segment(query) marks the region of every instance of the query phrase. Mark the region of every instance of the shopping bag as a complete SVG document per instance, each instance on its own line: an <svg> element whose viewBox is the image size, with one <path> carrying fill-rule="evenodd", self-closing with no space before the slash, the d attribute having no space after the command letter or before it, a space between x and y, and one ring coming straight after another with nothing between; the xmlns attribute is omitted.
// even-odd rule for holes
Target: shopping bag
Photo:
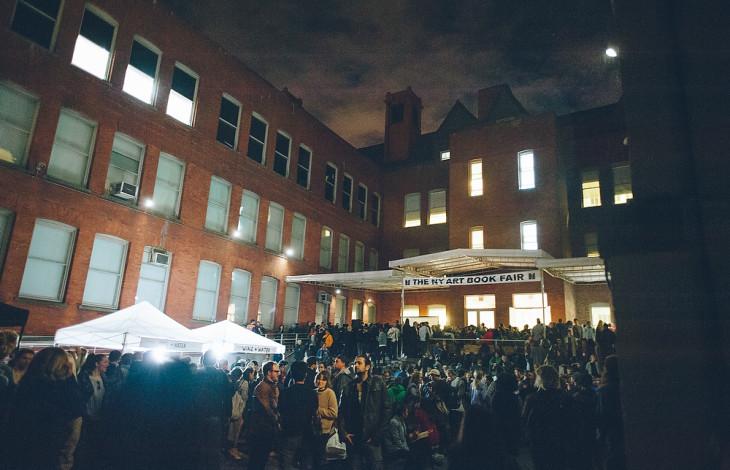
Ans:
<svg viewBox="0 0 730 470"><path fill-rule="evenodd" d="M346 444L340 441L339 433L336 429L333 434L329 438L326 444L326 454L327 460L343 460L347 458Z"/></svg>

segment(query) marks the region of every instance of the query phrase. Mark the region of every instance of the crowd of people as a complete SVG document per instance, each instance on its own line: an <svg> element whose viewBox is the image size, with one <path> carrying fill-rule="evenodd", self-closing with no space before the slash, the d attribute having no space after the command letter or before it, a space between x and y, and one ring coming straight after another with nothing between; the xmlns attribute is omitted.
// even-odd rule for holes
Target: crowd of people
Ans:
<svg viewBox="0 0 730 470"><path fill-rule="evenodd" d="M607 325L578 325L560 322L528 329L468 327L461 330L432 328L426 324L365 325L361 328L307 325L307 338L286 358L262 362L238 360L232 363L208 350L197 365L189 356L158 361L153 352L94 354L79 348L71 351L53 347L40 350L16 349L17 334L0 330L0 460L7 469L220 469L227 458L229 465L255 470L274 464L283 469L333 468L372 469L518 469L530 460L534 469L624 469L623 437L616 357L613 350L614 331Z"/></svg>

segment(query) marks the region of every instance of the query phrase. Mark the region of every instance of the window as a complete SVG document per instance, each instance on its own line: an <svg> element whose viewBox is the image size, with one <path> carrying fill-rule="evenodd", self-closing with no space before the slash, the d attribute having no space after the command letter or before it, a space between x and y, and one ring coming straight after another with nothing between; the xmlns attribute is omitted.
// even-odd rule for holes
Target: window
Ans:
<svg viewBox="0 0 730 470"><path fill-rule="evenodd" d="M535 189L534 154L532 150L525 150L518 153L518 172L519 188L520 190Z"/></svg>
<svg viewBox="0 0 730 470"><path fill-rule="evenodd" d="M601 206L601 200L600 187L599 172L595 170L582 171L582 207L586 208L591 207L596 207Z"/></svg>
<svg viewBox="0 0 730 470"><path fill-rule="evenodd" d="M198 76L191 70L181 64L177 63L174 69L170 94L168 100L166 113L175 119L187 125L192 125L197 92L198 80Z"/></svg>
<svg viewBox="0 0 730 470"><path fill-rule="evenodd" d="M377 270L378 270L378 266L379 254L377 250L371 248L369 252L368 267L368 269L372 271Z"/></svg>
<svg viewBox="0 0 730 470"><path fill-rule="evenodd" d="M149 43L141 38L134 38L132 45L130 60L125 75L123 87L123 91L140 100L151 105L154 101L156 90L156 82L159 63L160 51Z"/></svg>
<svg viewBox="0 0 730 470"><path fill-rule="evenodd" d="M123 199L136 200L138 193L140 174L144 152L144 146L138 142L120 133L116 133L114 138L107 175L105 186L112 196Z"/></svg>
<svg viewBox="0 0 730 470"><path fill-rule="evenodd" d="M349 261L350 239L349 237L341 233L339 238L338 253L338 272L347 272L349 269Z"/></svg>
<svg viewBox="0 0 730 470"><path fill-rule="evenodd" d="M258 319L266 329L273 329L274 325L276 305L276 301L278 286L278 280L272 277L264 276L262 279L261 285L260 300L258 314Z"/></svg>
<svg viewBox="0 0 730 470"><path fill-rule="evenodd" d="M113 236L98 234L95 237L84 290L82 304L86 306L114 309L118 308L119 298L126 260L128 242Z"/></svg>
<svg viewBox="0 0 730 470"><path fill-rule="evenodd" d="M61 0L18 0L15 13L11 26L12 30L22 35L45 48L50 49L53 42L59 14L61 7Z"/></svg>
<svg viewBox="0 0 730 470"><path fill-rule="evenodd" d="M256 243L256 238L260 199L258 195L245 189L243 193L239 210L239 219L237 229L234 236L244 241L251 243Z"/></svg>
<svg viewBox="0 0 730 470"><path fill-rule="evenodd" d="M365 248L362 242L357 241L355 245L354 270L356 272L364 271L364 258Z"/></svg>
<svg viewBox="0 0 730 470"><path fill-rule="evenodd" d="M214 322L216 319L218 295L219 291L221 268L218 264L210 261L200 260L193 310L193 319Z"/></svg>
<svg viewBox="0 0 730 470"><path fill-rule="evenodd" d="M251 278L251 273L247 271L239 269L234 269L232 273L231 290L228 313L231 318L228 319L241 325L245 325L248 319L248 308L250 292Z"/></svg>
<svg viewBox="0 0 730 470"><path fill-rule="evenodd" d="M417 305L405 305L403 308L403 316L406 317L416 317L420 316L419 306Z"/></svg>
<svg viewBox="0 0 730 470"><path fill-rule="evenodd" d="M420 254L420 249L418 248L407 248L403 250L402 255L404 259L413 257L421 255Z"/></svg>
<svg viewBox="0 0 730 470"><path fill-rule="evenodd" d="M291 241L292 258L297 259L303 259L304 248L305 244L306 218L302 215L298 213L295 213L292 220Z"/></svg>
<svg viewBox="0 0 730 470"><path fill-rule="evenodd" d="M630 165L619 165L613 167L614 199L614 204L624 204L633 198Z"/></svg>
<svg viewBox="0 0 730 470"><path fill-rule="evenodd" d="M475 249L484 249L484 231L483 226L476 226L470 228L470 248Z"/></svg>
<svg viewBox="0 0 730 470"><path fill-rule="evenodd" d="M438 317L439 325L443 327L448 324L448 320L447 313L445 305L441 305L435 304L437 305L428 305L428 317Z"/></svg>
<svg viewBox="0 0 730 470"><path fill-rule="evenodd" d="M31 133L33 129L38 108L38 99L35 97L8 85L0 83L0 161L6 162L20 166L24 166L26 161Z"/></svg>
<svg viewBox="0 0 730 470"><path fill-rule="evenodd" d="M358 217L362 220L367 220L367 196L368 190L366 186L359 183L357 193L357 211Z"/></svg>
<svg viewBox="0 0 730 470"><path fill-rule="evenodd" d="M182 191L184 172L184 163L169 154L161 153L158 163L158 167L153 194L153 207L156 212L167 217L177 217L179 213L179 209Z"/></svg>
<svg viewBox="0 0 730 470"><path fill-rule="evenodd" d="M380 222L380 203L381 199L378 193L372 193L370 199L370 221L372 225L378 227Z"/></svg>
<svg viewBox="0 0 730 470"><path fill-rule="evenodd" d="M282 252L282 247L283 223L284 219L284 208L276 203L271 202L269 206L267 222L265 245L266 249L276 252Z"/></svg>
<svg viewBox="0 0 730 470"><path fill-rule="evenodd" d="M231 97L224 94L221 99L221 104L219 114L217 134L216 137L217 141L232 149L236 149L238 134L238 129L240 117L240 104Z"/></svg>
<svg viewBox="0 0 730 470"><path fill-rule="evenodd" d="M247 155L253 160L261 164L265 164L265 150L268 125L264 119L254 113L251 118Z"/></svg>
<svg viewBox="0 0 730 470"><path fill-rule="evenodd" d="M103 80L107 80L112 56L111 52L117 26L110 20L101 17L106 15L88 5L83 15L80 31L76 41L71 63L76 66Z"/></svg>
<svg viewBox="0 0 730 470"><path fill-rule="evenodd" d="M21 283L19 297L59 302L63 302L65 289L76 233L76 228L50 220L37 219L34 228Z"/></svg>
<svg viewBox="0 0 730 470"><path fill-rule="evenodd" d="M135 303L146 301L158 309L164 311L172 254L149 246L145 246L143 254L143 260L141 265L137 291L135 298Z"/></svg>
<svg viewBox="0 0 730 470"><path fill-rule="evenodd" d="M325 193L324 195L326 200L334 203L336 199L337 167L329 163L327 163L325 171Z"/></svg>
<svg viewBox="0 0 730 470"><path fill-rule="evenodd" d="M440 152L440 159L441 161L445 161L450 160L450 150L444 150Z"/></svg>
<svg viewBox="0 0 730 470"><path fill-rule="evenodd" d="M593 325L597 325L599 321L603 321L605 323L612 323L611 316L611 312L610 305L606 303L595 303L590 305L591 323Z"/></svg>
<svg viewBox="0 0 730 470"><path fill-rule="evenodd" d="M289 283L286 287L283 324L286 325L293 325L298 322L298 318L300 298L300 288L298 285Z"/></svg>
<svg viewBox="0 0 730 470"><path fill-rule="evenodd" d="M478 326L483 324L488 328L495 328L495 321L494 316L496 305L496 299L495 295L484 294L486 295L468 295L464 296L464 304L467 315L467 325Z"/></svg>
<svg viewBox="0 0 730 470"><path fill-rule="evenodd" d="M353 180L351 176L345 173L343 177L342 192L342 207L350 213L352 209L352 200Z"/></svg>
<svg viewBox="0 0 730 470"><path fill-rule="evenodd" d="M600 257L598 242L598 237L596 232L589 232L584 234L585 257Z"/></svg>
<svg viewBox="0 0 730 470"><path fill-rule="evenodd" d="M331 268L332 254L332 244L333 238L331 229L327 227L323 227L321 231L320 242L320 259L319 263L320 267L329 269Z"/></svg>
<svg viewBox="0 0 730 470"><path fill-rule="evenodd" d="M479 196L483 196L483 183L482 160L480 159L470 161L469 166L469 195L473 197Z"/></svg>
<svg viewBox="0 0 730 470"><path fill-rule="evenodd" d="M538 250L538 236L537 221L525 221L520 223L521 243L521 249L526 250Z"/></svg>
<svg viewBox="0 0 730 470"><path fill-rule="evenodd" d="M231 275L231 299L228 304L228 310L229 320L240 325L245 325L248 319L248 298L251 291L251 273L242 269L234 269Z"/></svg>
<svg viewBox="0 0 730 470"><path fill-rule="evenodd" d="M404 227L413 227L421 225L420 212L420 193L411 193L405 195L404 208Z"/></svg>
<svg viewBox="0 0 730 470"><path fill-rule="evenodd" d="M538 317L545 326L551 322L550 309L547 294L542 295L539 293L529 293L525 294L513 294L513 304L509 310L509 325L520 328L524 325L531 327L535 325ZM543 304L544 306L544 317L543 314Z"/></svg>
<svg viewBox="0 0 730 470"><path fill-rule="evenodd" d="M428 223L429 225L446 223L447 219L446 202L446 190L434 190L429 192L429 218Z"/></svg>
<svg viewBox="0 0 730 470"><path fill-rule="evenodd" d="M310 149L300 145L297 166L297 184L302 187L309 189L310 179L311 157L312 154Z"/></svg>
<svg viewBox="0 0 730 470"><path fill-rule="evenodd" d="M285 177L288 177L289 167L289 158L291 149L291 141L289 137L280 131L278 130L276 140L275 151L273 168L275 172Z"/></svg>
<svg viewBox="0 0 730 470"><path fill-rule="evenodd" d="M363 304L362 300L357 299L353 299L352 305L351 318L353 320L357 319L359 320L363 320Z"/></svg>
<svg viewBox="0 0 730 470"><path fill-rule="evenodd" d="M65 109L61 111L51 154L47 170L49 176L75 186L85 186L87 181L90 159L94 143L96 131L96 123L91 122L68 110Z"/></svg>
<svg viewBox="0 0 730 470"><path fill-rule="evenodd" d="M205 223L205 228L220 233L226 233L228 224L228 214L230 205L231 187L231 183L212 175L210 184Z"/></svg>
<svg viewBox="0 0 730 470"><path fill-rule="evenodd" d="M0 207L0 273L2 269L10 239L10 235L14 218L13 212Z"/></svg>

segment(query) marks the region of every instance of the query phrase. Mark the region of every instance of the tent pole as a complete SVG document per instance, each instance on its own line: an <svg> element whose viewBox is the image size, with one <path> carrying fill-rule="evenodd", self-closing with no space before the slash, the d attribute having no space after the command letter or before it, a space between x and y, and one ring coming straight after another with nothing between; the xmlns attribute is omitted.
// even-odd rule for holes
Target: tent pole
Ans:
<svg viewBox="0 0 730 470"><path fill-rule="evenodd" d="M543 325L547 326L545 320L545 303L544 299L545 295L544 276L544 270L541 269L540 272L541 297L542 319Z"/></svg>
<svg viewBox="0 0 730 470"><path fill-rule="evenodd" d="M125 332L123 336L122 352L123 354L126 346L127 336L127 332Z"/></svg>

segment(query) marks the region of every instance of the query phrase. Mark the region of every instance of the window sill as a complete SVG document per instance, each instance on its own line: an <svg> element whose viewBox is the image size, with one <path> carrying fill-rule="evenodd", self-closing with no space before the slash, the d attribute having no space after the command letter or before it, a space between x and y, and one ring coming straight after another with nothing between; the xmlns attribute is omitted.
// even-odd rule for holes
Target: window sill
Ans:
<svg viewBox="0 0 730 470"><path fill-rule="evenodd" d="M82 304L78 304L77 308L81 311L88 311L100 313L104 314L108 314L113 313L119 310L118 308L96 307Z"/></svg>
<svg viewBox="0 0 730 470"><path fill-rule="evenodd" d="M283 252L279 251L275 251L267 248L263 248L265 253L270 255L280 257L278 258L288 259L286 255Z"/></svg>
<svg viewBox="0 0 730 470"><path fill-rule="evenodd" d="M204 324L211 324L216 322L216 319L206 319L196 318L192 318L192 321Z"/></svg>
<svg viewBox="0 0 730 470"><path fill-rule="evenodd" d="M74 190L88 194L91 194L91 191L86 187L76 185L54 177L45 174L44 178L49 182L61 186Z"/></svg>
<svg viewBox="0 0 730 470"><path fill-rule="evenodd" d="M103 194L102 198L120 205L128 207L135 209L139 209L138 202L136 198L127 200L115 197L110 194Z"/></svg>
<svg viewBox="0 0 730 470"><path fill-rule="evenodd" d="M31 298L19 296L16 299L18 302L32 305L45 306L54 308L63 309L67 308L69 306L64 302L57 301L38 299Z"/></svg>

